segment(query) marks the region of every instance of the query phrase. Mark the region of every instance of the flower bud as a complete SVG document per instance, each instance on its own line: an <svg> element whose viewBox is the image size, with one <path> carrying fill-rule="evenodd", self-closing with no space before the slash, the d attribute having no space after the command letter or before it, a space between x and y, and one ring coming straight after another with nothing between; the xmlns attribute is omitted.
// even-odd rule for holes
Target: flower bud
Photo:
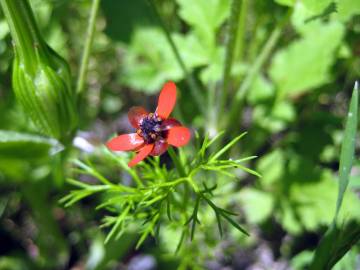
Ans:
<svg viewBox="0 0 360 270"><path fill-rule="evenodd" d="M47 135L61 140L69 137L77 125L76 96L71 87L70 72L67 63L54 52L49 50L50 54L44 59L39 56L38 62L32 63L32 68L28 68L18 56L15 57L13 68L13 88L18 101L19 101L34 123L37 128L42 132ZM43 53L39 51L39 55Z"/></svg>
<svg viewBox="0 0 360 270"><path fill-rule="evenodd" d="M31 118L34 124L39 131L47 135L63 141L69 140L77 125L76 94L71 85L71 77L69 67L65 60L49 47L42 38L38 29L31 9L28 0L0 0L0 2L9 25L11 35L14 43L15 55L12 78L14 92L17 99L24 109L25 113Z"/></svg>

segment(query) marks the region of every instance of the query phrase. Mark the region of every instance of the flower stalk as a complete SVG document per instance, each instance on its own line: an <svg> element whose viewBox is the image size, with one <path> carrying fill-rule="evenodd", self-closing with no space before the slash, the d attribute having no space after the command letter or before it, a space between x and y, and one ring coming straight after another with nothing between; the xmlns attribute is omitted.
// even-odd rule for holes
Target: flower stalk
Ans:
<svg viewBox="0 0 360 270"><path fill-rule="evenodd" d="M77 82L77 86L76 90L80 95L84 89L86 78L89 60L92 47L94 39L96 23L96 18L99 10L100 0L93 0L91 10L87 32L87 33L84 50L81 61L81 63L79 71L79 78Z"/></svg>

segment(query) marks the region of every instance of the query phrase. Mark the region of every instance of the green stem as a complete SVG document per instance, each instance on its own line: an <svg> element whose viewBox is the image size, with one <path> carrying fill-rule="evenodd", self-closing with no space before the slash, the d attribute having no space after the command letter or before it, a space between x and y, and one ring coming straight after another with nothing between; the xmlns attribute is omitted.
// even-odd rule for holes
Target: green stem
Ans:
<svg viewBox="0 0 360 270"><path fill-rule="evenodd" d="M238 24L237 30L238 28L236 43L235 54L234 58L238 61L241 61L243 56L244 41L244 37L246 26L246 20L248 12L248 6L249 8L248 0L242 0L240 14Z"/></svg>
<svg viewBox="0 0 360 270"><path fill-rule="evenodd" d="M10 32L14 42L15 52L16 55L27 68L31 69L33 73L37 72L31 67L34 67L33 63L36 63L38 58L37 49L46 49L46 45L43 41L38 28L32 11L28 0L0 0L0 4L3 10L4 14L9 26Z"/></svg>
<svg viewBox="0 0 360 270"><path fill-rule="evenodd" d="M168 152L181 178L185 178L187 180L187 184L186 181L183 186L184 187L183 192L183 201L182 205L183 209L183 212L185 216L185 220L187 220L187 207L189 200L190 192L188 184L192 184L191 178L187 177L184 166L183 165L172 147L171 146L168 150Z"/></svg>
<svg viewBox="0 0 360 270"><path fill-rule="evenodd" d="M204 109L203 102L203 98L200 91L200 88L194 78L188 70L172 37L171 36L170 32L161 16L159 11L156 5L153 0L148 0L149 3L152 8L154 13L159 21L166 38L173 52L178 63L184 74L187 83L195 102L202 113L206 114L206 110Z"/></svg>
<svg viewBox="0 0 360 270"><path fill-rule="evenodd" d="M240 100L243 100L244 96L251 86L255 78L258 74L263 65L270 55L270 54L275 46L280 36L282 31L282 27L276 27L271 34L265 45L258 56L255 60L254 64L253 64L244 80L236 94L235 97L234 103L239 103Z"/></svg>
<svg viewBox="0 0 360 270"><path fill-rule="evenodd" d="M269 57L277 42L281 35L284 23L280 23L272 32L257 58L256 58L254 63L251 67L239 89L236 94L230 107L231 108L230 113L229 119L227 124L230 131L235 127L237 127L236 123L239 123L238 119L241 119L241 110L245 101L244 97L247 92L251 87L254 80L260 71L260 70L266 61Z"/></svg>
<svg viewBox="0 0 360 270"><path fill-rule="evenodd" d="M76 92L80 94L84 89L86 78L89 60L90 56L95 33L96 19L98 12L99 8L100 0L93 0L89 19L89 23L87 31L87 33L85 41L85 45L82 57L79 71L79 75L77 83Z"/></svg>
<svg viewBox="0 0 360 270"><path fill-rule="evenodd" d="M194 191L194 192L198 194L199 192L199 188L192 178L193 177L189 177L188 183L189 182Z"/></svg>
<svg viewBox="0 0 360 270"><path fill-rule="evenodd" d="M178 172L181 178L182 177L186 177L185 169L182 164L177 155L172 147L169 147L168 150L168 152L171 158L174 163L175 167Z"/></svg>
<svg viewBox="0 0 360 270"><path fill-rule="evenodd" d="M232 0L230 17L229 19L229 23L227 37L228 35L228 41L226 45L225 64L224 63L223 78L222 87L221 91L220 98L219 112L222 112L226 103L228 95L228 89L233 61L234 55L234 51L236 43L238 30L237 31L237 26L240 12L241 0Z"/></svg>
<svg viewBox="0 0 360 270"><path fill-rule="evenodd" d="M206 114L207 120L206 118L207 124L205 125L206 127L206 131L208 135L212 138L213 137L217 134L218 120L219 117L217 117L219 113L218 112L216 106L217 102L216 95L216 84L210 82L207 87L208 91L207 100L207 116Z"/></svg>

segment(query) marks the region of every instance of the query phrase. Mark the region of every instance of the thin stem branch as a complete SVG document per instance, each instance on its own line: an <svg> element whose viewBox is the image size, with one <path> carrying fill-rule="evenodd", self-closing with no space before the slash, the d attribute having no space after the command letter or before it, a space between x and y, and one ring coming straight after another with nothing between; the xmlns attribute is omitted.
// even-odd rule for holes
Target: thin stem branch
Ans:
<svg viewBox="0 0 360 270"><path fill-rule="evenodd" d="M173 148L171 146L168 151L169 154L174 163L175 166L181 178L186 178L187 182L192 186L194 186L191 177L187 176L185 170L185 169L182 163L176 154ZM187 211L186 213L188 202L189 202L190 192L189 187L187 183L185 183L184 188L183 201L183 205L184 213L187 217Z"/></svg>
<svg viewBox="0 0 360 270"><path fill-rule="evenodd" d="M141 189L148 190L159 188L170 187L172 188L179 184L190 180L189 179L188 177L182 177L172 181L159 184L151 186L148 186Z"/></svg>
<svg viewBox="0 0 360 270"><path fill-rule="evenodd" d="M100 0L93 0L89 19L89 23L86 36L85 45L82 57L79 71L79 75L77 83L76 92L79 94L84 90L89 60L93 42L95 32L96 20L99 8Z"/></svg>
<svg viewBox="0 0 360 270"><path fill-rule="evenodd" d="M196 81L186 66L174 41L172 37L171 36L170 32L161 16L161 15L154 1L155 0L148 0L149 3L160 24L162 29L164 32L166 38L173 52L178 63L184 74L187 83L191 93L197 105L201 112L205 114L206 112L203 105L203 98L198 85Z"/></svg>

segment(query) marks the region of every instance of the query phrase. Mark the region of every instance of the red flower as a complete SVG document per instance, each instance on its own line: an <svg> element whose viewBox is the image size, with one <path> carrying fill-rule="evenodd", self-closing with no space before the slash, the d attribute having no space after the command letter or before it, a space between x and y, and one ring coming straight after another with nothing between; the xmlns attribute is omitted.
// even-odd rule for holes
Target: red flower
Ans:
<svg viewBox="0 0 360 270"><path fill-rule="evenodd" d="M134 166L149 155L156 156L163 154L170 145L177 147L185 146L189 141L191 136L189 129L181 125L180 122L173 118L168 118L174 108L176 101L176 85L172 82L167 82L164 86L160 93L158 101L158 105L155 113L149 113L142 107L132 107L128 113L129 120L132 126L137 129L135 133L120 135L112 139L106 144L109 149L113 151L136 151L137 155L128 163L129 167Z"/></svg>

